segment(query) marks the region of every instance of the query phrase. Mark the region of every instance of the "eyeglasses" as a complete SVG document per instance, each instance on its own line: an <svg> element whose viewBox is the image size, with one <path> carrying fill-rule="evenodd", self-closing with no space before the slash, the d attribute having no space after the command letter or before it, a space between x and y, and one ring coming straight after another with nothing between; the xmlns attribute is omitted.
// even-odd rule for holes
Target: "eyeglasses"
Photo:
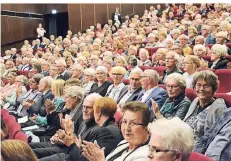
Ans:
<svg viewBox="0 0 231 161"><path fill-rule="evenodd" d="M121 76L123 74L117 73L112 73L112 75L117 76Z"/></svg>
<svg viewBox="0 0 231 161"><path fill-rule="evenodd" d="M140 81L140 79L138 78L130 78L130 80L135 81Z"/></svg>
<svg viewBox="0 0 231 161"><path fill-rule="evenodd" d="M203 87L203 89L207 89L211 87L211 85L207 84L201 85L203 84L197 83L196 86L197 89L201 89L199 88Z"/></svg>
<svg viewBox="0 0 231 161"><path fill-rule="evenodd" d="M159 149L149 145L148 156L150 157L154 157L155 154L161 152L162 152L166 153L170 151L174 151L172 150L165 150Z"/></svg>
<svg viewBox="0 0 231 161"><path fill-rule="evenodd" d="M94 108L92 107L94 106L84 106L83 104L83 109L89 110Z"/></svg>
<svg viewBox="0 0 231 161"><path fill-rule="evenodd" d="M132 127L137 126L142 126L145 124L135 122L133 121L129 122L126 120L122 120L121 123L121 125L125 125L123 126L127 125L132 128Z"/></svg>
<svg viewBox="0 0 231 161"><path fill-rule="evenodd" d="M175 90L176 89L180 86L176 85L171 85L173 86L169 85L166 85L166 88L170 89L171 88Z"/></svg>

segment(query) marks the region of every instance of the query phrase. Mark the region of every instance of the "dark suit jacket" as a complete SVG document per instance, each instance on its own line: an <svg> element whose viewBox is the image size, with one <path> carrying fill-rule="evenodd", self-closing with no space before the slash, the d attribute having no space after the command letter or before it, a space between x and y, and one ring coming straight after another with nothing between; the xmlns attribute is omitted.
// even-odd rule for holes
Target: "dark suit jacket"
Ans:
<svg viewBox="0 0 231 161"><path fill-rule="evenodd" d="M227 65L229 62L230 61L224 58L221 58L212 69L216 69L214 70L221 69L227 69ZM211 64L210 62L208 66L210 69L213 64L212 61Z"/></svg>
<svg viewBox="0 0 231 161"><path fill-rule="evenodd" d="M111 19L113 21L113 25L115 22L114 18L115 14L116 13L113 13ZM119 13L118 18L118 19L122 25L121 16Z"/></svg>
<svg viewBox="0 0 231 161"><path fill-rule="evenodd" d="M92 86L91 91L90 89L90 93L98 93L102 96L105 96L108 88L112 83L108 81L104 82L100 87L98 87L98 83L94 83Z"/></svg>
<svg viewBox="0 0 231 161"><path fill-rule="evenodd" d="M139 88L135 90L135 92L125 101L128 102L135 101L137 98L142 89L140 86ZM122 98L127 94L128 90L129 85L128 87L128 85L124 87L121 91L119 95L119 97L117 101L118 104Z"/></svg>
<svg viewBox="0 0 231 161"><path fill-rule="evenodd" d="M69 71L65 71L63 75L63 73L57 77L57 79L61 79L65 80L65 81L71 77L71 73Z"/></svg>
<svg viewBox="0 0 231 161"><path fill-rule="evenodd" d="M172 71L168 72L166 68L166 71L165 69L163 74L162 81L160 83L164 84L164 81L165 77L166 77L171 74L174 73L184 74L183 73L178 67L175 67Z"/></svg>
<svg viewBox="0 0 231 161"><path fill-rule="evenodd" d="M216 41L215 37L210 34L209 35L206 40L205 43L206 44L215 44L216 42Z"/></svg>
<svg viewBox="0 0 231 161"><path fill-rule="evenodd" d="M51 90L48 90L45 95L42 95L38 101L36 102L38 103L33 104L28 110L29 115L33 115L34 114L42 116L46 116L47 114L45 108L45 103L46 99L48 99L53 100L54 96L55 95L53 95Z"/></svg>
<svg viewBox="0 0 231 161"><path fill-rule="evenodd" d="M160 87L155 87L150 95L145 99L144 103L145 103L150 107L151 111L153 111L152 107L151 98L158 104L160 110L161 108L165 102L168 97L167 91ZM142 96L143 96L145 91L141 91L143 92L140 92L139 97L138 95L137 101L141 101Z"/></svg>
<svg viewBox="0 0 231 161"><path fill-rule="evenodd" d="M93 133L91 139L88 141L93 142L94 142L96 139L98 144L101 148L104 147L105 147L105 156L106 156L116 147L119 142L123 140L123 138L119 128L118 127L115 123L114 118L109 118L100 128ZM80 151L78 147L74 144L74 146L72 143L71 148L73 148L70 153L70 161L76 161L81 159L75 157L75 153L77 153Z"/></svg>
<svg viewBox="0 0 231 161"><path fill-rule="evenodd" d="M49 76L49 72L47 71L43 71L40 73L44 75L44 78L45 76Z"/></svg>

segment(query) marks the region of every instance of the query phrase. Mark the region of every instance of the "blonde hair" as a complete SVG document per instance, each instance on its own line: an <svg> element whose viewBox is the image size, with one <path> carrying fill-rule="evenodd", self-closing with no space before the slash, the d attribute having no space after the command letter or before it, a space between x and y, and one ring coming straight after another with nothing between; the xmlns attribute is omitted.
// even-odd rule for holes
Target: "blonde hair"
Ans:
<svg viewBox="0 0 231 161"><path fill-rule="evenodd" d="M194 46L193 49L194 55L197 55L197 51L198 49L202 49L203 53L206 54L206 47L205 46L201 44L198 44Z"/></svg>
<svg viewBox="0 0 231 161"><path fill-rule="evenodd" d="M189 59L194 66L195 64L195 68L199 68L200 66L200 60L197 56L193 55L187 55L185 58Z"/></svg>
<svg viewBox="0 0 231 161"><path fill-rule="evenodd" d="M120 66L116 66L112 68L111 71L112 75L114 73L119 73L123 75L127 74L126 73L126 69L123 67Z"/></svg>
<svg viewBox="0 0 231 161"><path fill-rule="evenodd" d="M64 88L65 82L65 81L61 79L56 79L58 80L53 80L51 86L51 87L54 91L54 93L53 94L58 97L64 96L63 95Z"/></svg>
<svg viewBox="0 0 231 161"><path fill-rule="evenodd" d="M188 159L188 158L193 149L194 145L193 131L191 127L186 123L181 120L177 117L175 117L171 119L161 118L163 119L158 119L152 123L148 126L151 133L151 135L159 136L161 139L162 146L166 149L177 151L182 153L183 157L183 161L189 160Z"/></svg>
<svg viewBox="0 0 231 161"><path fill-rule="evenodd" d="M149 52L146 50L148 49L142 48L139 50L139 57L142 53L143 54L147 57L145 58L149 58Z"/></svg>
<svg viewBox="0 0 231 161"><path fill-rule="evenodd" d="M216 37L221 37L226 39L227 37L227 33L222 31L218 32L215 36Z"/></svg>
<svg viewBox="0 0 231 161"><path fill-rule="evenodd" d="M34 153L30 147L29 145L22 141L18 140L3 140L1 144L1 155L4 161L38 161L38 160Z"/></svg>

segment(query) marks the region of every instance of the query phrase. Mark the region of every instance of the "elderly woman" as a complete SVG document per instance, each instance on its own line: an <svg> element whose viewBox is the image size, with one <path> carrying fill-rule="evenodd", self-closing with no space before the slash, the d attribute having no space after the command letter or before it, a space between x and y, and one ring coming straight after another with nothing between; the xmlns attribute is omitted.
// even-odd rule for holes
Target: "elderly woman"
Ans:
<svg viewBox="0 0 231 161"><path fill-rule="evenodd" d="M85 89L85 93L88 94L89 94L90 91L92 87L95 82L95 78L96 72L95 70L91 68L88 68L84 70L83 73L83 88Z"/></svg>
<svg viewBox="0 0 231 161"><path fill-rule="evenodd" d="M113 63L113 61L111 57L110 56L106 56L104 57L103 58L102 65L107 68L108 74L109 72L109 78L111 75L111 71Z"/></svg>
<svg viewBox="0 0 231 161"><path fill-rule="evenodd" d="M227 49L227 52L230 56L231 54L231 49L227 46L225 44L227 40L227 32L219 31L221 32L219 32L215 35L216 39L216 44L218 44L225 45Z"/></svg>
<svg viewBox="0 0 231 161"><path fill-rule="evenodd" d="M197 96L197 98L195 98L190 106L188 111L184 119L184 121L190 125L194 130L194 133L195 137L199 137L204 135L213 125L216 122L217 118L221 116L226 109L227 108L223 99L221 98L215 99L214 94L218 88L218 78L213 72L206 70L199 72L195 74L192 84L195 92Z"/></svg>
<svg viewBox="0 0 231 161"><path fill-rule="evenodd" d="M72 66L71 69L71 78L79 78L77 79L82 80L82 76L84 68L79 64L76 64Z"/></svg>
<svg viewBox="0 0 231 161"><path fill-rule="evenodd" d="M91 89L90 93L98 93L102 96L105 96L107 92L108 88L111 84L111 82L107 81L107 76L108 72L106 67L102 66L98 66L96 69L96 78L98 82L93 84Z"/></svg>
<svg viewBox="0 0 231 161"><path fill-rule="evenodd" d="M15 90L11 92L10 95L7 96L4 100L4 104L3 108L5 109L12 110L16 108L17 104L16 100L18 100L16 99L22 95L24 95L27 91L26 87L24 86L26 86L28 81L27 77L26 77L22 75L19 76L16 76L15 81L15 85L16 85L14 89Z"/></svg>
<svg viewBox="0 0 231 161"><path fill-rule="evenodd" d="M71 69L75 62L74 57L70 55L68 55L68 57L67 55L65 59L67 66L66 68L68 69Z"/></svg>
<svg viewBox="0 0 231 161"><path fill-rule="evenodd" d="M165 66L165 59L167 51L168 50L164 48L160 48L155 52L157 53L152 55L156 57L156 60L152 62L154 64L151 64L155 67L156 66Z"/></svg>
<svg viewBox="0 0 231 161"><path fill-rule="evenodd" d="M30 90L26 93L23 95L19 95L17 99L17 102L19 105L16 110L16 111L14 110L11 112L19 116L23 116L28 115L27 110L32 104L38 102L38 101L42 95L42 94L43 93L39 92L38 87L40 81L43 77L43 75L41 74L37 74L33 76L29 81Z"/></svg>
<svg viewBox="0 0 231 161"><path fill-rule="evenodd" d="M195 45L195 40L197 33L197 29L194 27L190 27L188 30L188 36L189 36L188 40L188 44L191 46Z"/></svg>
<svg viewBox="0 0 231 161"><path fill-rule="evenodd" d="M16 88L15 79L17 75L16 73L12 72L11 72L7 75L7 79L8 83L2 88L1 88L0 92L1 90L1 99L0 99L1 101L5 101L7 97L11 95Z"/></svg>
<svg viewBox="0 0 231 161"><path fill-rule="evenodd" d="M174 42L173 41L172 39L166 39L166 48L169 52L170 51L172 47Z"/></svg>
<svg viewBox="0 0 231 161"><path fill-rule="evenodd" d="M126 67L127 63L126 58L125 60L124 56L117 56L114 60L116 66Z"/></svg>
<svg viewBox="0 0 231 161"><path fill-rule="evenodd" d="M81 65L85 68L87 68L87 58L83 56L79 56L76 61L77 61L77 63Z"/></svg>
<svg viewBox="0 0 231 161"><path fill-rule="evenodd" d="M152 63L151 62L149 59L149 54L147 50L143 48L142 47L139 51L139 55L140 59L138 67L139 66L151 66Z"/></svg>
<svg viewBox="0 0 231 161"><path fill-rule="evenodd" d="M212 51L211 55L211 59L212 63L209 64L208 67L215 70L220 69L227 69L227 65L229 62L228 60L224 58L227 54L227 47L224 45L217 44L213 45L213 46L211 50Z"/></svg>
<svg viewBox="0 0 231 161"><path fill-rule="evenodd" d="M126 69L124 67L116 66L111 69L111 72L113 80L113 84L108 87L106 95L107 96L113 98L116 102L118 99L119 95L121 91L125 86L125 85L122 81L124 76L126 73Z"/></svg>
<svg viewBox="0 0 231 161"><path fill-rule="evenodd" d="M167 33L163 31L159 33L158 38L159 39L155 46L153 47L165 47L166 45L166 43Z"/></svg>
<svg viewBox="0 0 231 161"><path fill-rule="evenodd" d="M149 144L149 149L148 156L150 159L150 161L170 161L174 160L181 161L188 161L190 155L193 149L194 143L193 135L193 131L190 127L190 126L185 123L178 118L167 119L163 118L164 119L159 119L155 121L151 124L149 125L149 129L151 134L151 138Z"/></svg>
<svg viewBox="0 0 231 161"><path fill-rule="evenodd" d="M152 100L152 105L154 109L155 116L158 118L162 118L163 117L167 118L172 117L178 117L182 120L183 120L186 114L191 103L191 101L186 97L185 92L186 86L186 82L184 78L181 74L177 73L173 73L173 74L168 75L166 79L166 86L168 94L168 98L166 100L164 104L160 109L160 112L159 109L158 104L153 101Z"/></svg>
<svg viewBox="0 0 231 161"><path fill-rule="evenodd" d="M183 75L186 81L186 88L192 88L192 81L195 74L197 70L200 66L200 61L198 57L194 55L189 55L187 56L186 56L183 62L184 66L184 69L185 73Z"/></svg>
<svg viewBox="0 0 231 161"><path fill-rule="evenodd" d="M147 127L147 126L151 120L151 115L149 109L149 108L146 104L139 102L130 102L126 104L123 106L124 114L121 123L121 131L124 138L124 140L120 142L114 150L105 158L102 148L101 150L98 145L92 144L90 144L94 146L84 146L83 150L83 154L88 160L93 161L97 158L97 159L101 161L122 160L128 161L143 160L149 160L148 157L148 153L149 133Z"/></svg>

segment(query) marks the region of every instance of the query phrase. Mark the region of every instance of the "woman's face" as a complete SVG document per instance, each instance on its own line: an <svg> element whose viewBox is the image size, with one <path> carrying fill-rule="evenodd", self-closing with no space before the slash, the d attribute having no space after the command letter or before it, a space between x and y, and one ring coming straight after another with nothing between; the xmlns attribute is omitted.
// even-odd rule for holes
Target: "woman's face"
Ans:
<svg viewBox="0 0 231 161"><path fill-rule="evenodd" d="M141 112L136 112L128 111L129 110L125 111L124 115L122 119L121 126L121 131L124 138L129 144L134 146L135 145L139 145L142 143L146 140L149 133L147 129L147 128L142 125L142 116Z"/></svg>
<svg viewBox="0 0 231 161"><path fill-rule="evenodd" d="M30 79L29 83L30 87L30 89L36 90L37 88L38 90L38 84L34 79Z"/></svg>
<svg viewBox="0 0 231 161"><path fill-rule="evenodd" d="M114 84L117 84L121 83L124 76L125 75L120 74L122 73L117 72L113 72L112 75L113 80Z"/></svg>
<svg viewBox="0 0 231 161"><path fill-rule="evenodd" d="M184 70L185 72L189 72L193 70L194 72L196 70L195 66L192 62L191 60L186 57L183 62L184 66Z"/></svg>
<svg viewBox="0 0 231 161"><path fill-rule="evenodd" d="M197 49L195 52L195 56L196 54L199 58L203 58L206 53L204 53L202 49Z"/></svg>
<svg viewBox="0 0 231 161"><path fill-rule="evenodd" d="M200 99L198 100L207 100L211 99L212 95L213 97L213 92L212 87L209 83L204 80L199 80L201 79L197 80L195 87L195 89L194 89L198 98Z"/></svg>
<svg viewBox="0 0 231 161"><path fill-rule="evenodd" d="M100 82L105 81L107 77L107 75L102 71L96 71L96 79Z"/></svg>
<svg viewBox="0 0 231 161"><path fill-rule="evenodd" d="M180 95L183 91L182 87L180 87L178 82L173 80L168 80L166 83L166 87L168 94L169 98L175 98Z"/></svg>
<svg viewBox="0 0 231 161"><path fill-rule="evenodd" d="M83 83L87 83L91 80L91 76L87 73L84 73L83 76Z"/></svg>
<svg viewBox="0 0 231 161"><path fill-rule="evenodd" d="M15 79L16 77L12 75L9 75L7 78L8 81L11 85L15 83Z"/></svg>
<svg viewBox="0 0 231 161"><path fill-rule="evenodd" d="M117 59L116 61L115 59L115 63L117 67L118 66L124 67L124 65L122 61Z"/></svg>
<svg viewBox="0 0 231 161"><path fill-rule="evenodd" d="M140 53L140 58L142 61L146 61L147 59L146 55L144 53Z"/></svg>
<svg viewBox="0 0 231 161"><path fill-rule="evenodd" d="M18 78L16 78L15 81L15 85L18 87L23 86L23 85L22 81Z"/></svg>
<svg viewBox="0 0 231 161"><path fill-rule="evenodd" d="M219 55L212 52L211 55L211 61L213 62L219 59L220 58Z"/></svg>

